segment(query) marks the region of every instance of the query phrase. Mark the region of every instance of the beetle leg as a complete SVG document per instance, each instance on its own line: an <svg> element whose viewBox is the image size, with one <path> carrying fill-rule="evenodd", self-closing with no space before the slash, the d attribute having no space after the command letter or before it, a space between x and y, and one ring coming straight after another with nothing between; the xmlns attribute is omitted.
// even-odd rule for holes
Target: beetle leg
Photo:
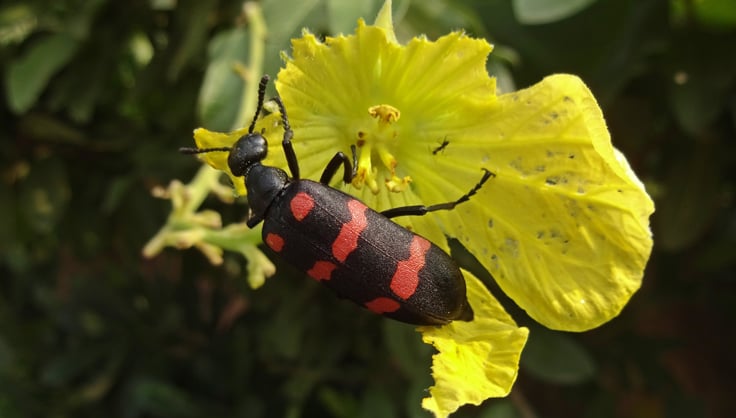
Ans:
<svg viewBox="0 0 736 418"><path fill-rule="evenodd" d="M343 178L343 182L348 185L356 175L357 171L357 158L355 145L351 145L352 159L352 163L343 152L337 152L326 166L320 179L320 184L329 185L329 184L339 168L341 164L344 169Z"/></svg>
<svg viewBox="0 0 736 418"><path fill-rule="evenodd" d="M291 140L293 136L293 132L290 126L285 108L282 101L278 96L273 99L277 104L281 114L282 123L284 130L284 134L282 142L282 146L284 151L287 163L293 179L299 179L300 175L298 161Z"/></svg>
<svg viewBox="0 0 736 418"><path fill-rule="evenodd" d="M479 190L488 179L496 175L483 167L484 173L480 181L467 193L455 201L432 205L430 206L420 205L406 206L389 209L380 213L387 218L392 218L402 216L421 216L431 212L442 210L451 210L461 203L465 202Z"/></svg>

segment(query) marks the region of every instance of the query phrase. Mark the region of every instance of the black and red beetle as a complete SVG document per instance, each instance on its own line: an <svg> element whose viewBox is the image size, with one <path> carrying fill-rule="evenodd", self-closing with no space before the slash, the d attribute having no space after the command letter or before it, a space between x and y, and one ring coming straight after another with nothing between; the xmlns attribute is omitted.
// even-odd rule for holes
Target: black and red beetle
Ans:
<svg viewBox="0 0 736 418"><path fill-rule="evenodd" d="M260 83L257 110L247 134L241 137L232 148L181 148L182 153L193 154L217 151L229 152L228 165L234 175L244 177L250 214L247 224L251 228L263 221L262 237L266 245L300 270L331 288L339 295L375 312L399 321L420 325L442 325L454 320L472 321L473 312L467 300L465 282L460 270L449 255L426 239L394 223L390 218L401 216L416 216L439 210L449 210L471 198L493 174L485 169L481 180L466 194L455 201L429 206L418 205L394 208L379 213L369 208L359 200L328 185L340 166L344 167L343 181L349 184L356 174L356 149L351 145L352 161L342 152L337 152L327 165L319 182L301 179L297 160L291 141L293 135L283 103L278 97L274 99L279 107L284 130L282 145L292 177L281 169L260 164L268 152L267 140L253 129L262 109L268 77L264 76Z"/></svg>

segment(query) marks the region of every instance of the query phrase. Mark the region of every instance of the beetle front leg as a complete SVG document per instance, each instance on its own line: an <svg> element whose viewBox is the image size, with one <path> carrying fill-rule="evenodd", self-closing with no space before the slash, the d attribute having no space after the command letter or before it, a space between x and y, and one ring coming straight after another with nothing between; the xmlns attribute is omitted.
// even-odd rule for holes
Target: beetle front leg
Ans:
<svg viewBox="0 0 736 418"><path fill-rule="evenodd" d="M328 186L341 164L344 167L343 180L345 184L350 184L357 173L357 158L355 145L351 145L352 161L352 166L351 162L343 152L337 152L326 166L320 179L320 183Z"/></svg>
<svg viewBox="0 0 736 418"><path fill-rule="evenodd" d="M284 130L284 134L282 142L282 147L284 151L287 163L293 179L300 179L300 172L297 158L291 140L293 136L293 132L290 126L284 104L278 96L273 99L277 104L281 114L282 123Z"/></svg>

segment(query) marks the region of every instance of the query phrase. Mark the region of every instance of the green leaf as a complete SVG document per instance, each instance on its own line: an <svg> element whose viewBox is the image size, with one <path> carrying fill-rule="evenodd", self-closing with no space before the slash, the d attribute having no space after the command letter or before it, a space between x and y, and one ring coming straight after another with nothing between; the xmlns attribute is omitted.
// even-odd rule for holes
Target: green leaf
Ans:
<svg viewBox="0 0 736 418"><path fill-rule="evenodd" d="M659 203L657 222L657 244L661 250L680 251L695 244L707 234L717 213L721 209L722 189L719 179L720 173L727 171L719 150L706 143L696 143L694 147L683 147L680 153L671 157L669 162L670 170L664 184L664 191Z"/></svg>
<svg viewBox="0 0 736 418"><path fill-rule="evenodd" d="M689 0L673 0L671 2L672 20L683 25L688 25L692 13L696 16L699 22L705 26L717 29L728 29L736 27L736 9L733 0L703 0L693 2Z"/></svg>
<svg viewBox="0 0 736 418"><path fill-rule="evenodd" d="M214 130L229 131L237 116L244 83L244 79L235 71L238 65L244 66L247 61L248 53L248 34L246 28L239 27L224 31L216 35L209 44L209 62L200 92L198 106L198 115L203 125Z"/></svg>
<svg viewBox="0 0 736 418"><path fill-rule="evenodd" d="M426 396L427 387L433 383L429 374L415 376L413 381L409 384L406 393L403 404L403 409L406 416L410 418L424 418L437 417L429 411L423 408L419 400Z"/></svg>
<svg viewBox="0 0 736 418"><path fill-rule="evenodd" d="M12 111L18 114L23 113L33 106L53 75L66 65L73 56L79 45L77 41L64 34L56 34L45 37L37 42L21 57L10 63L6 76L6 89L7 100Z"/></svg>
<svg viewBox="0 0 736 418"><path fill-rule="evenodd" d="M356 416L358 409L357 403L353 396L348 391L338 391L331 387L323 387L317 392L321 402L330 413L330 415L339 418L347 418Z"/></svg>
<svg viewBox="0 0 736 418"><path fill-rule="evenodd" d="M276 43L273 39L280 39L291 35L301 29L301 23L314 8L319 4L319 0L265 0L263 3L263 12L269 32L269 38L271 42ZM288 10L288 14L283 12Z"/></svg>
<svg viewBox="0 0 736 418"><path fill-rule="evenodd" d="M108 0L86 0L73 5L69 4L68 12L66 11L60 30L68 34L72 37L80 41L87 40L91 37L99 36L100 32L93 32L93 26L100 10L104 7Z"/></svg>
<svg viewBox="0 0 736 418"><path fill-rule="evenodd" d="M9 342L2 336L0 336L0 374L10 374L11 370L15 367L17 359L15 353L14 349L10 346Z"/></svg>
<svg viewBox="0 0 736 418"><path fill-rule="evenodd" d="M47 363L43 369L41 376L41 382L47 385L58 387L69 385L74 380L97 369L101 360L104 358L106 353L97 347L88 345L83 348L85 349L62 352Z"/></svg>
<svg viewBox="0 0 736 418"><path fill-rule="evenodd" d="M110 180L109 187L107 188L107 192L100 208L102 213L109 214L113 213L119 207L121 203L123 203L126 196L134 186L135 180L130 177L119 177Z"/></svg>
<svg viewBox="0 0 736 418"><path fill-rule="evenodd" d="M4 45L21 42L29 36L36 28L38 24L38 17L32 7L27 4L18 4L10 6L6 6L0 10L0 45Z"/></svg>
<svg viewBox="0 0 736 418"><path fill-rule="evenodd" d="M375 13L376 8L375 1L369 0L355 1L333 0L326 0L327 14L329 27L332 34L348 34L353 33L358 18L368 18Z"/></svg>
<svg viewBox="0 0 736 418"><path fill-rule="evenodd" d="M411 27L413 32L426 34L429 39L435 39L460 28L481 37L486 31L483 23L472 10L465 7L465 2L450 2L443 0L435 0L429 1L425 0L420 2L400 1L394 1L393 9L396 22L402 22L402 15L405 15L406 26ZM397 29L405 25L400 23Z"/></svg>
<svg viewBox="0 0 736 418"><path fill-rule="evenodd" d="M729 49L736 41L736 34L727 35L692 31L681 31L675 39L677 50L670 51L669 58L672 62L672 81L669 85L670 104L677 120L685 132L697 137L703 135L714 125L733 96L731 92L736 81L736 57L722 52Z"/></svg>
<svg viewBox="0 0 736 418"><path fill-rule="evenodd" d="M581 11L597 0L514 0L512 3L514 12L518 21L523 24L542 24L555 22L571 16Z"/></svg>
<svg viewBox="0 0 736 418"><path fill-rule="evenodd" d="M479 418L519 418L522 416L517 409L511 401L507 399L501 399L499 400L494 400L479 416Z"/></svg>
<svg viewBox="0 0 736 418"><path fill-rule="evenodd" d="M596 370L596 366L592 357L582 346L569 336L563 333L551 331L543 328L535 328L530 333L529 338L521 358L522 367L535 376L542 380L560 384L576 384L584 382L592 378Z"/></svg>
<svg viewBox="0 0 736 418"><path fill-rule="evenodd" d="M187 393L168 383L151 378L143 378L131 383L131 398L126 401L131 403L130 407L134 410L140 411L140 413L131 416L161 416L192 417L199 416L196 410L195 405L189 398Z"/></svg>
<svg viewBox="0 0 736 418"><path fill-rule="evenodd" d="M167 76L169 80L176 81L182 71L197 55L200 51L202 46L207 40L207 38L210 21L201 17L212 14L216 2L212 0L200 0L193 2L181 2L180 5L184 10L175 15L181 20L178 26L181 30L180 39L170 65L167 72Z"/></svg>
<svg viewBox="0 0 736 418"><path fill-rule="evenodd" d="M264 0L262 5L264 18L268 29L268 41L266 45L264 57L264 70L273 74L277 72L282 65L281 50L290 53L290 39L299 37L302 28L309 28L313 30L318 26L305 22L313 13L319 4L319 0ZM283 13L286 9L289 13Z"/></svg>
<svg viewBox="0 0 736 418"><path fill-rule="evenodd" d="M16 216L17 210L17 205L16 196L12 189L4 183L0 183L0 250L5 250L12 241L20 241L20 237L18 235L17 220Z"/></svg>
<svg viewBox="0 0 736 418"><path fill-rule="evenodd" d="M47 233L51 232L64 214L70 198L70 188L65 168L62 162L54 158L50 158L34 163L29 174L21 185L19 197L19 206L20 212L25 218L26 222L34 230L41 233Z"/></svg>
<svg viewBox="0 0 736 418"><path fill-rule="evenodd" d="M362 398L359 416L359 418L372 418L376 417L387 418L393 418L397 416L397 412L393 403L389 395L379 387L370 387Z"/></svg>
<svg viewBox="0 0 736 418"><path fill-rule="evenodd" d="M383 337L386 342L388 349L396 363L406 375L413 376L418 374L425 373L431 361L430 355L431 351L430 347L423 343L413 328L394 321L383 321Z"/></svg>
<svg viewBox="0 0 736 418"><path fill-rule="evenodd" d="M587 400L587 404L585 407L583 418L612 418L616 417L615 413L616 409L616 400L611 393L602 392L594 395ZM695 416L703 416L701 415L692 415Z"/></svg>
<svg viewBox="0 0 736 418"><path fill-rule="evenodd" d="M684 130L692 134L696 135L704 131L710 125L716 121L722 111L725 101L729 99L724 89L729 86L719 85L711 78L694 77L690 76L687 82L680 84L672 84L671 89L671 104L678 121Z"/></svg>

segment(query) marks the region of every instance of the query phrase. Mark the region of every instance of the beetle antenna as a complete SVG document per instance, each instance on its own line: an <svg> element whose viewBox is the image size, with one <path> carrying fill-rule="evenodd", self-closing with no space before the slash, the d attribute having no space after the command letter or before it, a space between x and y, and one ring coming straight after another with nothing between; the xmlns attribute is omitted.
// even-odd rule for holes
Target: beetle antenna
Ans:
<svg viewBox="0 0 736 418"><path fill-rule="evenodd" d="M285 131L291 131L291 130L288 118L285 107L283 103L280 98L278 96L273 99L277 104L281 114L282 124Z"/></svg>
<svg viewBox="0 0 736 418"><path fill-rule="evenodd" d="M180 153L191 155L212 152L227 152L232 151L230 147L203 148L202 148L182 147L178 149Z"/></svg>
<svg viewBox="0 0 736 418"><path fill-rule="evenodd" d="M259 115L262 109L264 101L266 88L270 78L268 75L264 75L261 79L259 84L258 95L258 100L256 110L251 124L250 124L248 132L253 133L254 128Z"/></svg>

